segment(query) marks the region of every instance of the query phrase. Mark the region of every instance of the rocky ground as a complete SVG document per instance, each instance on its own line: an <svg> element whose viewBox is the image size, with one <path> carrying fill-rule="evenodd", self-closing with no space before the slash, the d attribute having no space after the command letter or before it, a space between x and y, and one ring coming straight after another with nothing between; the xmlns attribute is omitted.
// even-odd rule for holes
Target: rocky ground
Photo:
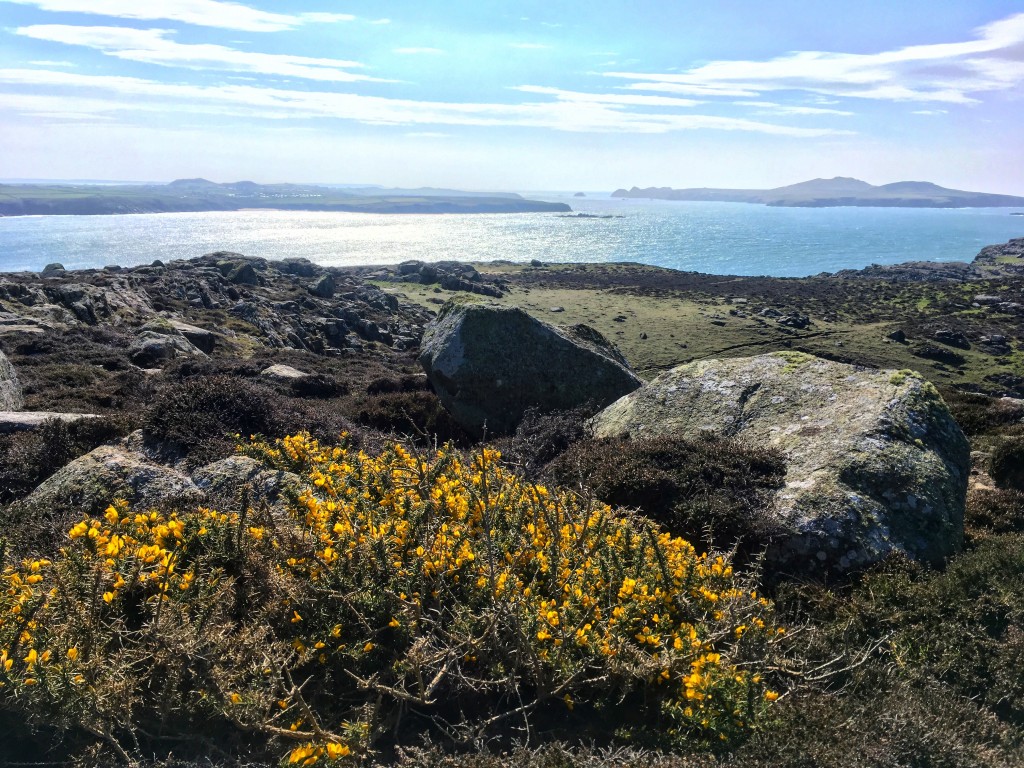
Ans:
<svg viewBox="0 0 1024 768"><path fill-rule="evenodd" d="M405 263L383 268L323 268L301 259L269 261L226 252L144 267L0 275L0 521L7 547L18 553L54 552L69 524L120 495L139 505L286 503L296 478L236 454L235 441L256 433L274 437L305 430L328 442L343 432L368 451L401 434L418 444L450 440L463 449L491 441L524 475L593 491L604 501L638 510L673 532L710 547L733 548L742 568L768 548L797 580L765 579L784 614L808 634L798 671L780 671L795 693L779 719L788 741L756 740L748 765L802 764L784 751L795 743L819 756L816 765L894 765L942 737L965 758L920 765L964 765L983 752L993 765L1014 765L1024 742L1019 670L1024 629L1024 494L1024 238L984 249L970 265L921 262L798 279L716 276L629 265ZM904 720L885 759L844 761L821 734L799 732L800 723L825 710L847 723L848 737L866 751L888 715L871 704L872 685ZM923 651L913 644L946 630L957 639ZM951 698L948 712L920 691L930 686ZM958 657L961 646L987 661Z"/></svg>

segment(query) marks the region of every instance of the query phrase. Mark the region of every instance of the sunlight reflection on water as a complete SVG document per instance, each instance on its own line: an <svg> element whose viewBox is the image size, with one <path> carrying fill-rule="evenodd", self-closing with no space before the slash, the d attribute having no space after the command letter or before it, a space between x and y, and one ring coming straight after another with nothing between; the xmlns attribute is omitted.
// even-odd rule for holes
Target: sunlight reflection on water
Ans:
<svg viewBox="0 0 1024 768"><path fill-rule="evenodd" d="M1009 209L923 210L854 208L782 208L726 203L685 203L532 195L571 203L574 210L617 218L569 218L553 214L400 215L260 211L114 216L71 216L0 218L0 271L38 270L48 262L59 261L69 268L93 268L115 263L125 266L198 256L218 249L271 259L300 256L325 265L395 264L406 259L480 261L494 260L570 262L636 261L680 269L726 274L764 274L794 276L910 260L970 260L982 246L1024 235L1024 218L1009 216Z"/></svg>

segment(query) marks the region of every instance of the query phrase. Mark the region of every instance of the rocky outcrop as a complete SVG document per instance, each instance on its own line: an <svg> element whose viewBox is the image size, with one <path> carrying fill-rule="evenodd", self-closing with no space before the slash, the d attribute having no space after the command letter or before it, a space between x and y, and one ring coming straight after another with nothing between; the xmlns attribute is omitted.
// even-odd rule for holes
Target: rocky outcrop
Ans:
<svg viewBox="0 0 1024 768"><path fill-rule="evenodd" d="M15 370L7 357L0 350L0 410L6 411L17 410L21 408L23 404L21 389Z"/></svg>
<svg viewBox="0 0 1024 768"><path fill-rule="evenodd" d="M615 348L596 331L584 325L561 329L534 319L521 309L475 304L449 303L443 307L437 319L427 327L421 346L420 361L446 409L470 434L505 434L515 429L527 409L534 407L542 411L568 409L593 402L598 408L639 387L641 382Z"/></svg>
<svg viewBox="0 0 1024 768"><path fill-rule="evenodd" d="M370 342L401 350L415 347L430 316L424 309L400 305L398 299L359 278L363 271L321 267L301 258L277 262L221 251L186 261L155 262L146 266L73 271L51 270L44 278L32 273L0 274L0 335L27 332L53 333L78 326L108 326L178 338L185 342L150 339L138 342L139 367L152 367L180 355L211 354L217 346L248 350L256 346L297 349L339 357L361 352ZM217 312L216 326L211 326L211 312Z"/></svg>
<svg viewBox="0 0 1024 768"><path fill-rule="evenodd" d="M21 502L26 508L53 509L64 507L75 510L76 515L105 508L114 498L123 498L136 505L143 506L174 499L193 502L202 500L203 494L187 475L175 469L153 462L144 455L125 446L104 445L73 461L50 477Z"/></svg>
<svg viewBox="0 0 1024 768"><path fill-rule="evenodd" d="M136 365L142 368L153 368L179 357L193 357L206 356L198 348L182 336L150 330L144 330L132 343L128 350L129 359Z"/></svg>
<svg viewBox="0 0 1024 768"><path fill-rule="evenodd" d="M777 569L794 572L846 572L867 566L896 551L935 564L958 550L962 543L964 505L969 466L969 444L933 386L913 372L866 370L797 353L779 353L750 358L700 361L677 367L608 407L594 421L596 437L698 436L705 432L737 439L747 445L780 448L787 457L786 486L777 493L774 512L787 532L769 545L768 556Z"/></svg>

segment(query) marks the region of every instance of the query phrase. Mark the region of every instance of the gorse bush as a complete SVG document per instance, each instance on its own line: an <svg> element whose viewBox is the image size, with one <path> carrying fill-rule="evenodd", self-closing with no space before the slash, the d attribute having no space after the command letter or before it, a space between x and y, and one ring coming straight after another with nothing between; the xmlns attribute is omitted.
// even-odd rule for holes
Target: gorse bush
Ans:
<svg viewBox="0 0 1024 768"><path fill-rule="evenodd" d="M0 605L0 703L28 720L66 728L71 740L100 741L125 758L158 750L207 754L211 751L262 758L275 752L295 765L348 759L425 732L466 744L493 737L526 740L576 716L598 729L631 721L648 724L663 744L733 744L749 733L761 712L778 696L761 679L783 631L774 626L772 608L722 557L699 553L685 541L660 532L648 521L577 495L524 483L487 449L468 459L448 447L421 456L398 444L376 456L320 444L303 434L275 443L254 443L245 450L274 466L300 473L306 486L285 510L134 512L118 501L97 518L84 518L70 530L67 544L54 560L28 560L5 567Z"/></svg>

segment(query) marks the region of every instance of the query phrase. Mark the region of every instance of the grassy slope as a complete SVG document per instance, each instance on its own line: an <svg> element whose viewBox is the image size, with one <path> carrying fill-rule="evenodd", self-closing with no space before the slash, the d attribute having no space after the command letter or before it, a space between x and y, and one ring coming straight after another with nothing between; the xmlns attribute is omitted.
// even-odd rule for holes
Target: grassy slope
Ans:
<svg viewBox="0 0 1024 768"><path fill-rule="evenodd" d="M992 355L976 344L967 350L946 348L966 358L959 367L912 355L918 343L941 347L931 338L936 329L957 328L969 334L1000 333L1011 339L1021 339L1021 318L971 307L973 295L985 293L1015 294L1021 288L997 281L887 284L868 280L738 278L694 275L638 265L555 265L539 268L488 262L476 265L485 278L500 277L511 286L499 303L519 305L537 317L556 324L587 323L615 342L637 370L647 378L660 371L694 359L746 356L793 348L837 360L879 367L916 369L939 385L985 385L985 376L998 372L1024 376L1024 353L1016 349L1009 355ZM442 300L466 295L418 284L379 283L387 290L405 295L412 302L435 308ZM802 330L788 328L757 314L764 306L809 315L813 324ZM895 329L903 329L912 343L900 344L885 337ZM730 315L732 309L747 317Z"/></svg>

